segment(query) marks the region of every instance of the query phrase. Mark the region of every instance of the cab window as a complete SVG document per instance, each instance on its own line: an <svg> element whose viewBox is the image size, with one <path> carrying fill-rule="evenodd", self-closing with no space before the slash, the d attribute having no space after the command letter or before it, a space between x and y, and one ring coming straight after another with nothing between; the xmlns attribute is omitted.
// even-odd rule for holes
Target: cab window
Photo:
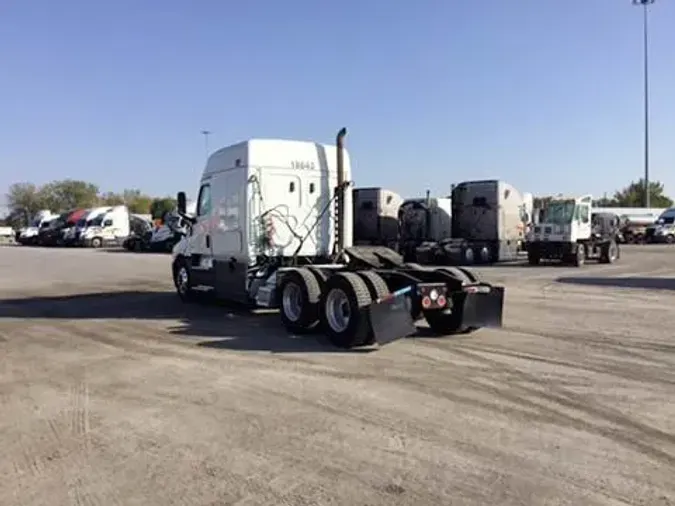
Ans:
<svg viewBox="0 0 675 506"><path fill-rule="evenodd" d="M580 214L581 222L584 223L589 223L590 219L590 209L589 207L584 205L580 207Z"/></svg>
<svg viewBox="0 0 675 506"><path fill-rule="evenodd" d="M197 216L204 216L210 214L211 208L211 198L210 185L205 183L200 189L198 200L197 212Z"/></svg>

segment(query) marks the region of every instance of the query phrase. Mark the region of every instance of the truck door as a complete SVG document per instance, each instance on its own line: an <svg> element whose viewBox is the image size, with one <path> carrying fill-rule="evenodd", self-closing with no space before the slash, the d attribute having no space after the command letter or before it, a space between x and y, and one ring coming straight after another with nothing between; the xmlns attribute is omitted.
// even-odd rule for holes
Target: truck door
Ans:
<svg viewBox="0 0 675 506"><path fill-rule="evenodd" d="M192 278L194 285L213 286L214 282L211 236L211 186L210 181L206 181L201 185L198 196L196 215L196 222L191 228L190 234L188 238L188 250L190 253L190 267Z"/></svg>
<svg viewBox="0 0 675 506"><path fill-rule="evenodd" d="M246 227L250 225L246 217L247 197L247 170L243 168L236 168L215 175L212 184L214 189L212 195L213 204L211 236L211 253L214 264L214 287L218 297L244 303L248 301L247 278L249 262L246 239Z"/></svg>
<svg viewBox="0 0 675 506"><path fill-rule="evenodd" d="M578 238L590 238L592 234L591 211L591 205L586 203L579 204L579 221L578 223L579 231Z"/></svg>

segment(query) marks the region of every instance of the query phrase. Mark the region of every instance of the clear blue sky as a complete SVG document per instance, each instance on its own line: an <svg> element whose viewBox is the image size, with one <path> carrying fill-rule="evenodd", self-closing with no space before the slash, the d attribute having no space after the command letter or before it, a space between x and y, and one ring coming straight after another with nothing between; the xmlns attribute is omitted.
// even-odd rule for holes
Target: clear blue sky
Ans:
<svg viewBox="0 0 675 506"><path fill-rule="evenodd" d="M435 194L447 194L451 183L469 179L502 178L531 193L601 193L621 187L642 174L642 16L629 0L471 0L374 1L268 0L229 1L223 0L0 0L0 194L13 182L27 180L39 183L66 177L87 179L112 192L133 186L153 194L172 194L180 188L194 194L204 160L203 128L212 130L211 149L250 137L284 137L330 142L343 124L350 129L349 144L357 186L385 186L408 196L422 195L428 187ZM671 196L675 191L675 1L658 0L651 10L652 140L652 178L664 181Z"/></svg>

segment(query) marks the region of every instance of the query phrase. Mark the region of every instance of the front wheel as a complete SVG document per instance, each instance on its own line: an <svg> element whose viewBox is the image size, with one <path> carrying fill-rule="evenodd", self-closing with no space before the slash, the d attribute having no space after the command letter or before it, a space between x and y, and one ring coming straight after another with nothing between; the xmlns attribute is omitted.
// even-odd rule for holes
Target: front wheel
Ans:
<svg viewBox="0 0 675 506"><path fill-rule="evenodd" d="M91 247L97 249L101 247L103 243L103 242L102 238L98 237L94 237L91 241Z"/></svg>
<svg viewBox="0 0 675 506"><path fill-rule="evenodd" d="M576 267L580 267L584 265L585 264L586 254L585 247L583 244L579 244L576 249L576 252L574 256L573 262Z"/></svg>
<svg viewBox="0 0 675 506"><path fill-rule="evenodd" d="M183 302L192 302L195 297L195 293L192 284L190 272L187 263L183 260L179 260L176 264L173 270L174 278L174 283L178 295Z"/></svg>

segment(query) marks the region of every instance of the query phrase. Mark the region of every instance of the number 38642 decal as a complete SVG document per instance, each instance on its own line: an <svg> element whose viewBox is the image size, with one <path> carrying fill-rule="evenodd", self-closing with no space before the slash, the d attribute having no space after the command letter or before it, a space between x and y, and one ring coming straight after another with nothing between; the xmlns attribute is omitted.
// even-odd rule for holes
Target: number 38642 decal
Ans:
<svg viewBox="0 0 675 506"><path fill-rule="evenodd" d="M315 163L312 161L295 160L291 162L291 168L294 169L309 170L313 170L315 167Z"/></svg>

